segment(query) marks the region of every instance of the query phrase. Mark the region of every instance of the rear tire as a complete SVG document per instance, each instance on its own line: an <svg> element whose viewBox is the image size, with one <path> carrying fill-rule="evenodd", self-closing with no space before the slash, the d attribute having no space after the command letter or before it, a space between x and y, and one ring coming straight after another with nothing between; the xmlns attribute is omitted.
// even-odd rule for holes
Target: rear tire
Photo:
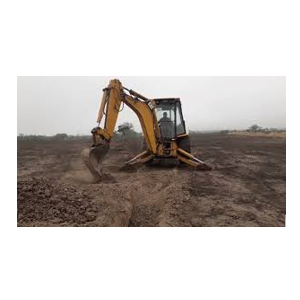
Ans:
<svg viewBox="0 0 300 300"><path fill-rule="evenodd" d="M186 137L179 138L177 142L178 143L178 147L185 151L189 153L191 153L191 149L190 140L189 136L184 136Z"/></svg>
<svg viewBox="0 0 300 300"><path fill-rule="evenodd" d="M179 148L180 148L185 151L189 153L191 153L191 149L190 140L189 136L184 136L186 137L179 138L177 142ZM187 165L183 162L179 160L179 164L180 166L184 166Z"/></svg>

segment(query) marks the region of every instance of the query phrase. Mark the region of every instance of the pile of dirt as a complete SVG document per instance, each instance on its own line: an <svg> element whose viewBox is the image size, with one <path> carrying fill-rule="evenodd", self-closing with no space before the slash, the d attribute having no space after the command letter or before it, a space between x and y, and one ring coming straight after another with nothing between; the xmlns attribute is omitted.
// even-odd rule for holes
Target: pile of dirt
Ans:
<svg viewBox="0 0 300 300"><path fill-rule="evenodd" d="M76 190L72 185L55 182L46 178L34 178L31 180L23 181L19 181L17 189L18 209L18 226L56 226L80 226L87 225L96 219L98 214L98 206L91 200L89 195L85 192Z"/></svg>

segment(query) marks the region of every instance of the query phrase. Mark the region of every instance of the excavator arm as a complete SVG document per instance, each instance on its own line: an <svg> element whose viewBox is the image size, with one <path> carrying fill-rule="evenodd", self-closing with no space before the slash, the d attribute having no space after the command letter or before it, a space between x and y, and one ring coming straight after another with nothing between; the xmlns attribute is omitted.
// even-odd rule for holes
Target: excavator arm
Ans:
<svg viewBox="0 0 300 300"><path fill-rule="evenodd" d="M124 88L119 80L112 80L107 88L105 88L97 119L99 126L105 116L104 127L97 127L92 131L94 138L100 137L108 142L110 141L113 136L115 129L119 113L123 105L125 104L135 112L139 119L143 132L148 150L154 154L156 153L157 141L160 137L160 133L158 129L158 123L156 119L156 115L152 112L151 105L151 101L145 97L131 90ZM129 95L125 92L128 91Z"/></svg>
<svg viewBox="0 0 300 300"><path fill-rule="evenodd" d="M153 158L158 151L157 147L158 143L161 139L159 127L155 114L152 110L154 106L152 105L150 100L134 91L124 88L119 80L111 80L108 87L103 90L103 95L97 118L98 126L92 130L93 138L93 145L90 149L86 149L83 154L83 158L86 164L94 176L98 177L102 175L102 161L109 149L109 145L114 133L119 113L124 104L131 108L135 112L139 119L143 132L147 148L147 150L125 164L129 165L138 162L143 163ZM103 128L99 126L104 120L104 124Z"/></svg>

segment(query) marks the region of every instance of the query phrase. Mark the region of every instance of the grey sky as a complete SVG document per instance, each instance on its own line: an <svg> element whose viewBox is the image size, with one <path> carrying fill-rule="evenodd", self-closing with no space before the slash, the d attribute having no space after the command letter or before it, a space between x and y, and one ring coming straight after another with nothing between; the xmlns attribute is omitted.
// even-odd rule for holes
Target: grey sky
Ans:
<svg viewBox="0 0 300 300"><path fill-rule="evenodd" d="M102 88L106 87L110 79L116 78L120 79L125 87L130 88L150 98L181 97L184 115L188 129L199 130L244 129L255 123L265 127L271 127L286 128L286 84L285 77L158 77L124 77L120 76L100 77L82 77L18 77L18 134L33 134L52 135L57 133L80 134L89 134L91 129L96 125L96 118L102 93ZM125 107L119 116L118 124L127 121L133 123L136 130L140 131L139 120L129 108Z"/></svg>

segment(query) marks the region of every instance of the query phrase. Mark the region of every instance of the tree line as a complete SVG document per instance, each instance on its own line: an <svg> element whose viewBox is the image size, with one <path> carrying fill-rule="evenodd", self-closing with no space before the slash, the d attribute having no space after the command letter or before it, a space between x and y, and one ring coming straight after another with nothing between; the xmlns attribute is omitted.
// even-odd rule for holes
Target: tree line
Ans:
<svg viewBox="0 0 300 300"><path fill-rule="evenodd" d="M70 135L66 133L58 133L52 136L40 135L28 135L20 133L17 137L18 141L37 141L54 140L61 141L74 140L86 138L91 138L91 135ZM119 139L121 139L125 137L128 138L137 138L141 137L141 133L136 132L132 123L126 122L120 125L119 125L117 129L114 133L114 138Z"/></svg>

